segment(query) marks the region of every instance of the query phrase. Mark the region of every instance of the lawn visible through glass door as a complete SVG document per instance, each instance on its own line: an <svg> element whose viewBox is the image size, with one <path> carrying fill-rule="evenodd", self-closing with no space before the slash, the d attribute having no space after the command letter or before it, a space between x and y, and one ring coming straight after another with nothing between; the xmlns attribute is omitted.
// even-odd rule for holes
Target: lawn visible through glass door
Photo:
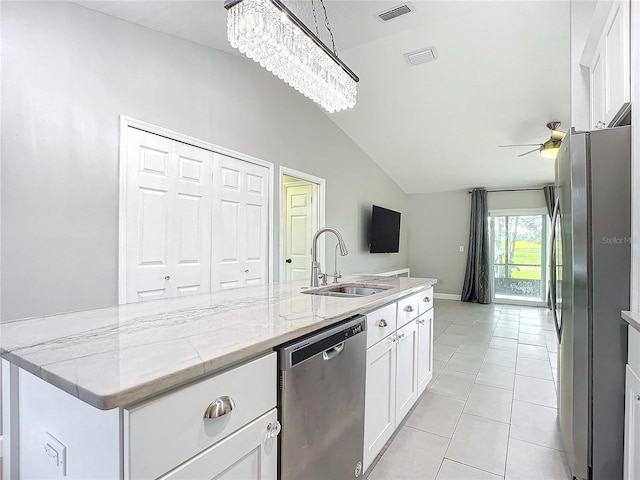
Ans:
<svg viewBox="0 0 640 480"><path fill-rule="evenodd" d="M547 215L492 215L492 226L494 273L494 298L543 301L546 296L546 244Z"/></svg>

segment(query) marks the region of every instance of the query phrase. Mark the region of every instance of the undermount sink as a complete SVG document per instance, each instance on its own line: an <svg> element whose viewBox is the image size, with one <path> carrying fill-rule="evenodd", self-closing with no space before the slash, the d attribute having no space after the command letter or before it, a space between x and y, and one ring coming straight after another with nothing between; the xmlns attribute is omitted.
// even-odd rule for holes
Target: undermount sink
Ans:
<svg viewBox="0 0 640 480"><path fill-rule="evenodd" d="M386 285L360 284L338 284L316 289L303 291L304 294L341 297L360 297L373 295L395 287Z"/></svg>

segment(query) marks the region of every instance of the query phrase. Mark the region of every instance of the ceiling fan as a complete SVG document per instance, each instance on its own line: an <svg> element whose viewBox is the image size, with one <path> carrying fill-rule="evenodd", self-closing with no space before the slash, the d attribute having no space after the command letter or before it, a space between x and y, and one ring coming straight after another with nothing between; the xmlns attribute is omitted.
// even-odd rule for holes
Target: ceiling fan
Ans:
<svg viewBox="0 0 640 480"><path fill-rule="evenodd" d="M551 137L543 143L537 144L524 144L502 145L498 147L512 147L535 146L537 148L519 155L518 158L534 152L539 151L542 157L551 159L555 159L558 153L561 142L565 135L565 133L556 129L562 124L557 121L553 121L546 124L546 126L551 132Z"/></svg>

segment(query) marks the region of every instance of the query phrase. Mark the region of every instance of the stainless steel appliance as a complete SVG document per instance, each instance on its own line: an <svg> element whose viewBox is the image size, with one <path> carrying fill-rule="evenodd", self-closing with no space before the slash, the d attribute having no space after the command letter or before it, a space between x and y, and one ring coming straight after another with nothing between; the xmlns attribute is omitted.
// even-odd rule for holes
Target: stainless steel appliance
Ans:
<svg viewBox="0 0 640 480"><path fill-rule="evenodd" d="M366 317L358 315L341 323L281 347L279 351L280 374L279 397L279 412L281 424L279 478L301 480L352 479L361 476L364 439L364 415L366 340Z"/></svg>
<svg viewBox="0 0 640 480"><path fill-rule="evenodd" d="M630 257L631 253L630 220L630 126L587 132L571 131L563 141L556 164L556 190L557 202L552 221L552 253L551 274L556 286L552 290L552 305L560 344L558 354L558 410L563 440L573 477L584 479L607 480L623 478L625 367L627 352L627 328L620 316L620 311L629 308Z"/></svg>

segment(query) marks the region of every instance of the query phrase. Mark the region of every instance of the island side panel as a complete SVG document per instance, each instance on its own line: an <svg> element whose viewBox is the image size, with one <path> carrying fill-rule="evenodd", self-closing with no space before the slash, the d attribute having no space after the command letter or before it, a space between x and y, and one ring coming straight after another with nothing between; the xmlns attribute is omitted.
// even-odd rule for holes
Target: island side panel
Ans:
<svg viewBox="0 0 640 480"><path fill-rule="evenodd" d="M20 478L34 478L97 479L116 479L121 477L120 418L119 409L100 410L57 388L37 377L19 368L18 382L19 438ZM62 476L62 466L56 464L56 456L63 456L62 447L64 447L64 465L66 476Z"/></svg>
<svg viewBox="0 0 640 480"><path fill-rule="evenodd" d="M19 451L16 443L19 439L18 418L18 404L17 400L18 382L18 368L12 365L7 361L2 359L2 397L3 407L2 411L3 423L2 464L2 474L0 478L10 479L15 478L19 478Z"/></svg>

